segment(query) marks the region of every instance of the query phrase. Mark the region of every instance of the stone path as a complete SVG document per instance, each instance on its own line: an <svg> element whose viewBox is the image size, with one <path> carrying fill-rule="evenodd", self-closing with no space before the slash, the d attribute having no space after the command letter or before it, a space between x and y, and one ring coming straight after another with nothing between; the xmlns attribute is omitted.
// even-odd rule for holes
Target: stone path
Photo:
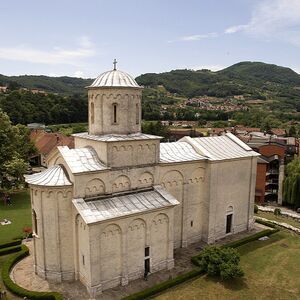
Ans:
<svg viewBox="0 0 300 300"><path fill-rule="evenodd" d="M199 243L192 244L187 248L179 248L174 251L175 262L175 266L172 270L162 271L152 274L148 278L148 280L138 279L131 282L126 286L121 286L104 291L102 295L98 296L97 299L102 300L121 299L124 297L152 286L156 284L187 272L193 268L190 258L199 253L205 244L201 242ZM70 283L65 282L58 284L50 283L42 279L35 274L33 270L33 255L30 255L17 264L16 264L11 273L12 279L19 285L29 290L44 291L57 291L63 294L65 300L83 300L90 299L84 286L78 281ZM224 244L234 240L237 240L263 230L265 227L259 224L255 224L255 227L251 231L229 236L219 241L218 244ZM32 253L33 245L31 241L25 243Z"/></svg>

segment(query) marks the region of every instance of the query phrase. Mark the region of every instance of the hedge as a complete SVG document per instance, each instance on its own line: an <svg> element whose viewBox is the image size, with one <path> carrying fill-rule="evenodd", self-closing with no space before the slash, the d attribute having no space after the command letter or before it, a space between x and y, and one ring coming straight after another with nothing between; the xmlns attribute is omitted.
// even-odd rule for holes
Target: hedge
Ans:
<svg viewBox="0 0 300 300"><path fill-rule="evenodd" d="M193 269L193 270L178 276L172 279L167 280L152 287L148 288L144 290L123 298L123 300L133 300L144 299L149 298L149 297L159 293L167 289L175 286L188 280L204 274L205 272L199 268L198 268Z"/></svg>
<svg viewBox="0 0 300 300"><path fill-rule="evenodd" d="M2 270L2 274L1 272L3 282L7 289L11 291L14 294L21 297L26 297L31 300L63 300L63 299L62 295L56 292L40 292L30 291L23 288L19 286L11 280L10 276L10 272L14 265L22 259L29 255L29 249L24 245L21 246L21 251L13 255L6 260L3 265Z"/></svg>
<svg viewBox="0 0 300 300"><path fill-rule="evenodd" d="M22 250L21 245L17 245L19 246L15 246L4 248L5 249L0 249L0 256L1 256L13 253L18 252L21 250Z"/></svg>
<svg viewBox="0 0 300 300"><path fill-rule="evenodd" d="M0 249L1 249L14 246L21 245L22 241L23 240L19 239L17 240L1 244L0 245Z"/></svg>
<svg viewBox="0 0 300 300"><path fill-rule="evenodd" d="M276 225L275 224L264 220L258 219L256 219L255 222L261 224L272 228L276 228Z"/></svg>

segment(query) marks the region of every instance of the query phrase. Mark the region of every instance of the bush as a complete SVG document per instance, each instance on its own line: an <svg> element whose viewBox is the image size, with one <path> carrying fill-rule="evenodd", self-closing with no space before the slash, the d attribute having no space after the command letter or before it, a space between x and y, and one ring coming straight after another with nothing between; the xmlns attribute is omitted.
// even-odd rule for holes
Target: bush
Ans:
<svg viewBox="0 0 300 300"><path fill-rule="evenodd" d="M31 300L63 300L63 296L56 292L40 292L30 291L23 288L19 286L14 282L11 279L9 275L11 270L16 263L22 259L29 255L29 249L24 245L22 245L21 248L22 250L8 258L3 265L1 275L2 275L2 279L7 289L13 293L14 294L21 297L26 297Z"/></svg>
<svg viewBox="0 0 300 300"><path fill-rule="evenodd" d="M277 208L275 208L274 211L274 215L276 216L280 216L281 214L281 209Z"/></svg>
<svg viewBox="0 0 300 300"><path fill-rule="evenodd" d="M242 270L239 265L240 258L238 253L235 249L228 247L208 246L201 252L198 258L198 264L201 269L211 276L220 276L222 280L227 280L229 279L243 276L244 274Z"/></svg>
<svg viewBox="0 0 300 300"><path fill-rule="evenodd" d="M21 245L17 245L17 246L8 247L3 249L0 249L0 256L1 256L13 253L18 252L21 250Z"/></svg>
<svg viewBox="0 0 300 300"><path fill-rule="evenodd" d="M22 241L23 240L19 239L17 240L1 244L0 245L0 249L1 249L14 246L21 245Z"/></svg>
<svg viewBox="0 0 300 300"><path fill-rule="evenodd" d="M140 292L138 292L127 297L123 298L123 300L133 300L146 299L167 289L184 282L188 280L203 274L205 273L200 269L198 268L186 273L178 276L172 279L167 280L152 287L146 289Z"/></svg>
<svg viewBox="0 0 300 300"><path fill-rule="evenodd" d="M259 210L257 205L254 205L254 213L257 214Z"/></svg>

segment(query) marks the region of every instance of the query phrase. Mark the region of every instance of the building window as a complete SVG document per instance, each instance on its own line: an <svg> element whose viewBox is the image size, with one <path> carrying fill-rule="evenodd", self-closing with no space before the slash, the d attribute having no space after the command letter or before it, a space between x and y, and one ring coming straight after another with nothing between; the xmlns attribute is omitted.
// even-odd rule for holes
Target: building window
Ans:
<svg viewBox="0 0 300 300"><path fill-rule="evenodd" d="M149 257L150 255L150 247L146 247L145 250L145 257Z"/></svg>
<svg viewBox="0 0 300 300"><path fill-rule="evenodd" d="M140 114L139 109L139 105L137 102L136 107L136 124L139 124L139 116Z"/></svg>
<svg viewBox="0 0 300 300"><path fill-rule="evenodd" d="M82 264L85 265L85 257L86 256L82 255Z"/></svg>
<svg viewBox="0 0 300 300"><path fill-rule="evenodd" d="M117 122L117 104L113 104L113 123L116 124Z"/></svg>
<svg viewBox="0 0 300 300"><path fill-rule="evenodd" d="M231 233L232 229L232 220L233 214L228 214L226 217L226 234Z"/></svg>
<svg viewBox="0 0 300 300"><path fill-rule="evenodd" d="M94 124L94 102L91 102L91 123Z"/></svg>
<svg viewBox="0 0 300 300"><path fill-rule="evenodd" d="M37 218L35 210L32 210L33 220L33 231L35 235L38 235L38 229L37 222Z"/></svg>
<svg viewBox="0 0 300 300"><path fill-rule="evenodd" d="M191 221L191 227L193 227L193 221Z"/></svg>

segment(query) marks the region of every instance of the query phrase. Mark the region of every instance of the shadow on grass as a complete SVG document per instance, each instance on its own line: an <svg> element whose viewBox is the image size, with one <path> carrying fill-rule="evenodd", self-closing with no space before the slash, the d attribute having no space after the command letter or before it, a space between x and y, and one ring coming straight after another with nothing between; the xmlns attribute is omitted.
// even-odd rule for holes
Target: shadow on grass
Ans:
<svg viewBox="0 0 300 300"><path fill-rule="evenodd" d="M244 277L240 278L236 278L231 280L223 281L219 278L212 277L208 276L205 276L204 279L208 282L218 284L216 283L223 285L225 289L231 290L234 291L238 291L246 289L250 289L249 288Z"/></svg>

